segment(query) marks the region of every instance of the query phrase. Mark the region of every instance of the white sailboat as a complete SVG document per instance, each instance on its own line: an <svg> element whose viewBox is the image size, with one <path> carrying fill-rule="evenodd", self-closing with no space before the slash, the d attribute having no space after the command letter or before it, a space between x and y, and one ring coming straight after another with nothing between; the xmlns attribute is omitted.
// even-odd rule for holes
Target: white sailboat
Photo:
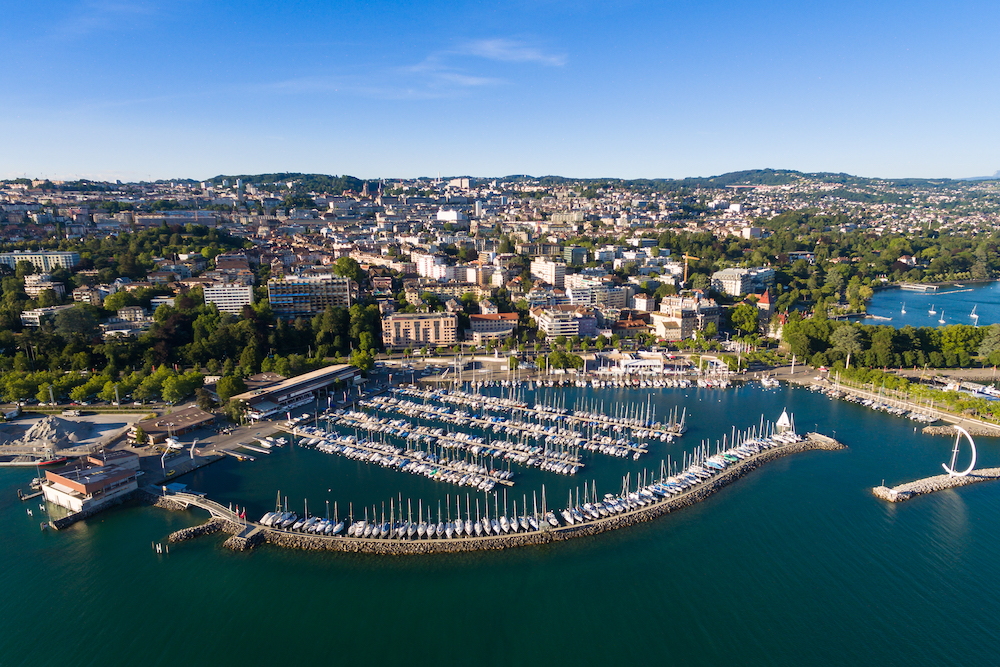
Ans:
<svg viewBox="0 0 1000 667"><path fill-rule="evenodd" d="M976 312L976 309L978 304L975 304L972 311L970 314L970 319L971 317L974 321L978 322L979 316Z"/></svg>
<svg viewBox="0 0 1000 667"><path fill-rule="evenodd" d="M930 310L928 311L930 315L934 315L938 313L937 312L933 303L932 306Z"/></svg>
<svg viewBox="0 0 1000 667"><path fill-rule="evenodd" d="M905 302L902 303L901 314L904 315L906 314L905 303Z"/></svg>
<svg viewBox="0 0 1000 667"><path fill-rule="evenodd" d="M940 325L945 323L944 315L944 311L942 311L941 314L941 316L938 321Z"/></svg>

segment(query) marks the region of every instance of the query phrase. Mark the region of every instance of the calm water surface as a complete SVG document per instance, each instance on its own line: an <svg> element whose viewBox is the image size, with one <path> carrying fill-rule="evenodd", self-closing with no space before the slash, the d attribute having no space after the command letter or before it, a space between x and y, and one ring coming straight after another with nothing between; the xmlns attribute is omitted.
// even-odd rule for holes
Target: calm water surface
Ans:
<svg viewBox="0 0 1000 667"><path fill-rule="evenodd" d="M955 324L976 325L977 321L970 316L974 308L978 318L978 325L984 326L1000 322L1000 281L959 286L943 286L936 292L916 292L898 289L889 289L876 292L868 307L868 313L881 317L890 317L889 321L866 320L865 324L890 324L898 328L910 325L916 327L926 326L935 327Z"/></svg>
<svg viewBox="0 0 1000 667"><path fill-rule="evenodd" d="M229 665L346 663L361 664L611 665L627 661L693 665L909 664L994 665L1000 591L991 571L1000 547L1000 485L989 483L892 506L871 497L870 487L937 473L949 454L951 441L916 434L911 422L804 391L748 387L726 391L666 390L654 396L660 416L672 405L687 406L692 430L677 443L659 446L642 462L596 458L579 480L529 471L518 476L509 499L546 487L551 504L561 505L568 489L594 479L601 494L619 489L621 473L659 467L659 460L759 422L762 413L772 420L787 406L801 431L817 428L849 444L848 451L804 453L773 462L694 507L630 529L545 547L449 556L391 558L287 551L264 547L242 555L222 548L223 535L193 540L159 557L150 548L173 530L205 520L204 513L173 513L139 505L118 508L59 533L39 532L37 502L22 504L14 494L34 473L0 468L0 510L6 541L0 552L0 580L4 594L5 632L0 633L0 665ZM245 503L256 516L272 508L278 488L297 511L307 497L314 512L325 512L325 501L371 505L401 494L434 507L456 488L300 448L287 448L250 464L228 459L179 480L224 502ZM638 389L587 393L610 403L647 400ZM981 439L980 466L1000 466L997 441ZM579 390L566 391L566 405L571 406Z"/></svg>

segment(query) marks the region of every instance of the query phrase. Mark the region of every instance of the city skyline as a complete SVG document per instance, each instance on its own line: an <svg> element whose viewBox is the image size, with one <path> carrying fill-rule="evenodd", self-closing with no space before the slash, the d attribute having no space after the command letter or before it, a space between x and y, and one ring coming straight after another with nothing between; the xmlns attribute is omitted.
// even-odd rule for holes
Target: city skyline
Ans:
<svg viewBox="0 0 1000 667"><path fill-rule="evenodd" d="M8 110L0 177L83 178L133 181L282 171L408 178L437 175L680 178L764 168L883 177L962 178L994 174L1000 167L993 118L999 101L989 46L997 6L974 2L957 12L925 3L844 4L836 14L785 3L758 5L617 3L512 3L500 10L463 2L440 9L380 2L364 7L323 8L301 3L281 5L216 3L211 6L165 1L135 6L104 2L63 2L43 9L25 5L8 9L9 38L0 49L12 65L1 99Z"/></svg>

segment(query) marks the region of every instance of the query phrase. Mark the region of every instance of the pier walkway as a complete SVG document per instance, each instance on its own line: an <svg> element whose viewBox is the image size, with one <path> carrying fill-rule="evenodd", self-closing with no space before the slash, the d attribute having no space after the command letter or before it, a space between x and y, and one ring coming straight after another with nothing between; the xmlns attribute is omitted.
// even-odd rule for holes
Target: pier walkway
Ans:
<svg viewBox="0 0 1000 667"><path fill-rule="evenodd" d="M257 523L232 519L233 512L224 528L238 538L227 541L227 545L237 549L249 548L261 541L286 548L394 555L442 553L500 549L540 544L592 535L645 521L699 502L765 463L790 454L814 450L837 450L846 447L833 439L817 433L810 433L801 441L767 449L739 461L717 475L693 485L681 493L615 515L552 528L540 520L540 529L487 536L465 536L448 539L420 539L414 540L315 535L271 528ZM190 494L171 494L169 498L181 495L191 504L213 512L213 518L222 518L227 509L217 503Z"/></svg>
<svg viewBox="0 0 1000 667"><path fill-rule="evenodd" d="M873 494L877 497L892 503L902 502L918 496L986 481L994 481L1000 479L1000 467L987 469L975 470L966 476L951 476L946 474L929 477L892 487L879 486L872 489Z"/></svg>

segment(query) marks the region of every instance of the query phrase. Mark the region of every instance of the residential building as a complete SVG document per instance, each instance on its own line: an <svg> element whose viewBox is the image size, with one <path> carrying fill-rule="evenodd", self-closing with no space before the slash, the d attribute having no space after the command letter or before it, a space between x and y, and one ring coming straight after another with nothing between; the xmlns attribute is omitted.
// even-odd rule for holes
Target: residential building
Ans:
<svg viewBox="0 0 1000 667"><path fill-rule="evenodd" d="M59 267L71 269L80 262L80 255L75 252L51 251L16 251L5 253L0 253L0 263L15 268L19 261L29 261L40 271L47 272Z"/></svg>
<svg viewBox="0 0 1000 667"><path fill-rule="evenodd" d="M715 300L697 294L693 296L667 296L662 299L659 311L650 314L654 334L663 340L676 340L692 338L695 333L711 323L718 327L721 319L721 310Z"/></svg>
<svg viewBox="0 0 1000 667"><path fill-rule="evenodd" d="M582 265L587 262L588 254L587 248L575 246L568 246L563 248L563 258L568 265Z"/></svg>
<svg viewBox="0 0 1000 667"><path fill-rule="evenodd" d="M469 316L470 324L470 332L475 333L496 333L509 334L514 332L518 325L519 316L517 312L511 313L475 314Z"/></svg>
<svg viewBox="0 0 1000 667"><path fill-rule="evenodd" d="M532 277L560 289L564 288L566 272L566 264L562 262L558 262L542 258L535 258L530 265L530 273Z"/></svg>
<svg viewBox="0 0 1000 667"><path fill-rule="evenodd" d="M538 326L539 330L544 332L550 340L559 336L597 336L597 319L590 309L580 306L568 305L532 308L531 314Z"/></svg>
<svg viewBox="0 0 1000 667"><path fill-rule="evenodd" d="M23 311L19 316L24 327L39 328L45 320L52 318L60 311L65 309L75 307L72 305L63 305L59 306L54 306Z"/></svg>
<svg viewBox="0 0 1000 667"><path fill-rule="evenodd" d="M767 267L749 269L741 268L729 268L713 273L711 280L713 288L726 294L734 296L742 296L748 293L769 289L775 285L775 272L773 268Z"/></svg>
<svg viewBox="0 0 1000 667"><path fill-rule="evenodd" d="M205 287L203 291L206 304L215 304L219 311L234 314L242 314L244 306L254 304L253 287L244 285L225 284L220 286Z"/></svg>
<svg viewBox="0 0 1000 667"><path fill-rule="evenodd" d="M37 298L44 290L52 290L60 300L65 296L65 288L63 284L58 282L52 282L50 274L46 273L26 275L25 280L24 290L27 295L33 298Z"/></svg>
<svg viewBox="0 0 1000 667"><path fill-rule="evenodd" d="M313 276L286 276L280 279L273 279L268 282L268 295L272 311L277 317L290 318L309 316L323 312L330 306L348 308L351 304L351 287L349 278L330 275L315 275Z"/></svg>
<svg viewBox="0 0 1000 667"><path fill-rule="evenodd" d="M642 294L639 294L634 297L634 306L635 310L648 312L656 310L656 300L654 296Z"/></svg>
<svg viewBox="0 0 1000 667"><path fill-rule="evenodd" d="M458 316L452 313L394 313L382 320L383 342L386 347L393 348L454 345L458 340L457 336Z"/></svg>

